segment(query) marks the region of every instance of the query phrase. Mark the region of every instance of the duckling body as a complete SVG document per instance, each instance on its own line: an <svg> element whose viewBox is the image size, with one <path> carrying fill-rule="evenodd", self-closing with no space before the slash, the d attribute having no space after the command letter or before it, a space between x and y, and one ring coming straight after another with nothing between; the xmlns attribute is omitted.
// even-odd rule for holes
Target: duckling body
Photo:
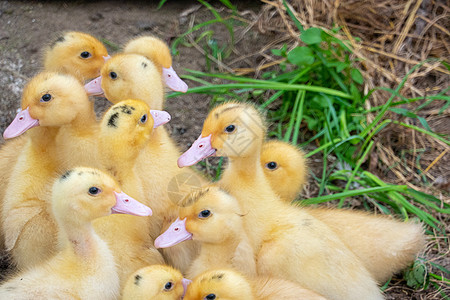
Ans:
<svg viewBox="0 0 450 300"><path fill-rule="evenodd" d="M190 194L180 203L179 218L166 232L155 240L155 244L159 247L167 247L172 246L179 242L189 239L200 242L201 247L199 256L193 261L187 273L187 278L192 278L210 269L223 268L233 268L250 277L256 276L256 268L255 255L250 243L249 239L244 229L242 219L246 217L241 211L237 200L225 193L215 186L210 186L194 192Z"/></svg>
<svg viewBox="0 0 450 300"><path fill-rule="evenodd" d="M266 277L259 277L255 279L250 279L231 269L215 269L203 273L196 277L189 286L184 299L189 300L216 299L238 300L238 299L261 300L288 300L297 299L320 300L325 300L325 298L312 291L306 289L292 282L282 279Z"/></svg>
<svg viewBox="0 0 450 300"><path fill-rule="evenodd" d="M331 299L382 299L382 296L374 280L356 256L345 245L331 229L304 210L299 210L280 200L272 190L261 168L260 154L265 132L263 121L258 112L252 106L239 103L227 103L212 110L205 121L201 136L186 153L181 156L178 161L179 166L190 165L210 155L229 156L229 164L218 184L238 200L243 212L246 216L244 224L257 257L257 271L259 275L275 277L296 282Z"/></svg>
<svg viewBox="0 0 450 300"><path fill-rule="evenodd" d="M98 136L100 153L102 153L102 164L104 169L118 180L124 190L130 191L129 194L136 199L142 199L144 204L151 205L144 193L141 180L135 173L135 163L140 151L151 141L154 123L149 106L142 101L134 100L126 100L113 105L105 114L101 122ZM151 228L155 226L153 217L140 217L128 215L115 215L108 218L104 218L94 221L94 228L104 240L108 242L117 262L120 267L119 276L122 287L132 272L146 266L165 263L162 255L155 249L150 233ZM111 228L121 228L118 230L111 230Z"/></svg>
<svg viewBox="0 0 450 300"><path fill-rule="evenodd" d="M372 215L362 212L337 209L312 208L305 208L310 215L324 223L334 231L339 237L354 253L360 260L378 283L382 284L395 273L403 269L413 262L417 254L424 247L424 238L422 226L411 222L403 222L385 217ZM304 154L289 144L279 141L269 141L263 145L261 162L265 175L274 191L278 194L283 201L289 202L294 200L303 186L306 172L306 165L304 161Z"/></svg>
<svg viewBox="0 0 450 300"><path fill-rule="evenodd" d="M161 127L155 129L152 134L152 141L139 154L136 161L136 174L142 179L144 192L155 213L153 217L157 226L151 228L151 237L155 238L169 226L176 218L177 201L181 200L191 189L195 189L205 184L205 180L197 173L190 169L182 170L177 167L176 161L180 153L176 146L165 129ZM108 100L114 103L127 99L139 99L148 104L153 109L162 110L164 96L162 79L154 63L145 57L137 54L118 54L108 60L102 69L101 84L102 90ZM163 255L168 263L183 272L187 270L190 262L196 255L198 248L195 242L191 241L163 250Z"/></svg>
<svg viewBox="0 0 450 300"><path fill-rule="evenodd" d="M123 290L122 297L123 300L143 300L147 299L160 300L177 300L182 299L187 286L190 281L183 278L181 272L167 265L154 265L140 269L130 276Z"/></svg>
<svg viewBox="0 0 450 300"><path fill-rule="evenodd" d="M119 283L116 266L112 255L105 242L97 236L91 225L93 219L109 215L113 211L119 211L123 213L136 213L140 215L151 214L151 210L139 203L134 204L132 199L122 193L113 179L107 175L97 170L89 168L77 168L67 172L56 180L53 185L51 200L52 211L59 228L59 247L61 251L49 260L24 272L9 280L0 286L0 299L116 299L119 293ZM127 206L122 205L124 198L128 198Z"/></svg>
<svg viewBox="0 0 450 300"><path fill-rule="evenodd" d="M49 214L49 192L48 179L53 177L59 171L60 165L58 158L60 153L58 149L56 140L61 126L69 126L76 118L76 111L80 106L72 106L79 98L69 88L80 87L79 91L84 92L80 83L73 76L47 72L36 75L24 89L22 100L22 110L3 134L8 137L16 137L29 129L27 141L18 159L6 188L2 212L2 219L6 250L11 252L13 262L20 268L34 265L49 258L55 251L56 226Z"/></svg>
<svg viewBox="0 0 450 300"><path fill-rule="evenodd" d="M53 43L45 48L44 63L43 63L45 71L55 71L75 76L80 82L97 77L104 62L104 57L108 56L107 50L102 43L92 36L81 32L67 32L54 41ZM0 149L0 180L6 184L9 180L13 169L22 150L28 139L26 136L21 136L5 142ZM3 201L6 189L2 188L0 191L0 203ZM83 59L80 55L85 52L90 53L89 57ZM0 233L0 245L5 242Z"/></svg>

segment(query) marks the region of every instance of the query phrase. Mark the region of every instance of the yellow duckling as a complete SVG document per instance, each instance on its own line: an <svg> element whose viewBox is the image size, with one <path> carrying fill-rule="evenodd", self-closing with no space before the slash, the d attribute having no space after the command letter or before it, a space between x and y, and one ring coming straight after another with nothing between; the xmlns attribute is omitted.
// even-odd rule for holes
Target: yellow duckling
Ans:
<svg viewBox="0 0 450 300"><path fill-rule="evenodd" d="M162 75L163 80L169 88L175 91L186 92L188 88L187 84L182 80L179 77L172 67L172 59L169 48L165 42L158 38L153 36L141 36L129 41L125 46L123 50L126 53L136 53L145 56L157 65Z"/></svg>
<svg viewBox="0 0 450 300"><path fill-rule="evenodd" d="M54 177L61 167L58 157L61 153L56 141L61 126L69 127L72 122L77 119L77 110L85 106L77 96L77 86L83 92L81 84L72 76L48 72L43 72L34 77L24 88L21 106L22 110L4 132L6 138L17 137L28 130L26 143L18 158L6 188L2 209L2 224L6 250L11 252L13 261L20 268L36 265L54 254L56 237L56 227L53 220L49 214L48 202L50 189L48 185L48 179Z"/></svg>
<svg viewBox="0 0 450 300"><path fill-rule="evenodd" d="M213 155L229 157L229 164L218 184L237 199L245 215L244 224L252 246L257 256L257 273L262 276L271 276L296 282L331 299L379 299L383 298L374 280L353 252L347 248L337 235L322 222L312 216L305 210L298 209L281 200L272 190L264 174L260 161L260 155L266 131L264 120L258 111L252 105L231 102L220 105L210 112L204 123L201 135L193 144L191 148L179 158L178 163L180 167L191 165L204 158Z"/></svg>
<svg viewBox="0 0 450 300"><path fill-rule="evenodd" d="M0 286L0 299L116 299L119 294L119 282L117 274L117 268L112 255L107 245L93 230L91 223L94 219L110 215L112 213L123 213L141 216L151 215L151 209L138 202L121 191L114 179L99 170L79 167L66 172L53 183L51 202L52 211L59 228L59 244L60 252L51 259L20 274L9 280Z"/></svg>
<svg viewBox="0 0 450 300"><path fill-rule="evenodd" d="M219 189L218 187L210 186L191 193L180 204L179 219L170 226L168 230L155 240L155 245L162 248L169 247L186 240L192 239L201 243L201 248L199 256L193 261L187 273L187 278L192 278L207 270L214 268L234 268L251 277L256 276L256 270L255 255L243 226L243 219L245 216L241 211L238 203L235 199Z"/></svg>
<svg viewBox="0 0 450 300"><path fill-rule="evenodd" d="M424 237L422 225L410 222L407 223L381 216L376 216L363 212L344 210L320 208L306 208L310 214L330 227L339 237L357 256L378 283L382 284L392 276L412 263L419 252L424 246ZM270 141L263 145L261 160L265 175L269 181L272 188L284 201L291 201L295 199L302 187L306 178L306 165L303 153L287 143L279 141Z"/></svg>
<svg viewBox="0 0 450 300"><path fill-rule="evenodd" d="M308 170L306 160L302 151L298 148L288 143L277 140L271 140L263 144L261 155L261 164L272 188L275 192L283 201L290 202L294 200L297 197L307 180Z"/></svg>
<svg viewBox="0 0 450 300"><path fill-rule="evenodd" d="M99 95L104 94L107 99L113 103L128 99L138 99L147 103L152 109L163 110L164 94L162 80L161 76L155 64L147 58L141 55L135 54L116 54L109 59L101 69L101 76L91 81L85 85L86 90L89 95Z"/></svg>
<svg viewBox="0 0 450 300"><path fill-rule="evenodd" d="M147 299L158 300L178 300L182 299L186 291L188 285L191 281L182 277L181 272L167 265L154 265L140 269L130 276L122 293L122 300L143 300Z"/></svg>
<svg viewBox="0 0 450 300"><path fill-rule="evenodd" d="M138 156L136 164L136 172L143 182L144 193L151 203L155 213L154 217L155 221L159 225L151 235L154 239L176 219L176 203L184 197L192 189L196 189L206 183L202 176L190 169L181 170L176 166L176 161L180 153L175 144L171 139L165 128L161 127L155 129L152 135L152 141ZM155 65L148 59L138 54L118 54L109 59L102 69L101 87L99 91L104 93L109 100L114 103L127 99L138 99L147 103L150 107L158 110L162 109L164 96L162 80ZM167 262L181 271L185 272L190 262L198 251L193 241L162 250ZM95 86L90 83L85 86L88 92L92 92L91 88Z"/></svg>
<svg viewBox="0 0 450 300"><path fill-rule="evenodd" d="M66 32L55 40L52 44L46 47L44 57L44 67L45 71L52 71L66 74L70 74L77 78L82 84L86 80L95 78L99 76L100 70L104 63L109 57L105 46L98 40L94 37L88 34L80 32Z"/></svg>
<svg viewBox="0 0 450 300"><path fill-rule="evenodd" d="M113 105L105 114L101 122L98 136L100 153L102 153L102 162L104 169L116 178L123 189L130 191L130 196L141 200L145 205L150 205L151 201L145 196L142 186L141 178L136 175L135 166L136 159L141 151L147 146L151 139L154 126L162 125L170 120L170 115L162 111L158 112L159 118L153 119L149 106L140 100L126 100ZM140 218L128 215L116 215L109 218L98 219L94 223L94 227L97 232L109 245L119 266L119 276L122 287L130 274L145 266L164 263L164 259L154 246L150 233L156 225L153 218ZM111 230L111 228L118 228L118 230Z"/></svg>
<svg viewBox="0 0 450 300"><path fill-rule="evenodd" d="M286 280L268 277L264 278L248 279L241 274L231 269L217 269L203 273L196 277L188 287L184 300L238 300L242 299L251 300L291 300L296 299L321 300L325 300L325 298L312 291L306 289L292 282Z"/></svg>

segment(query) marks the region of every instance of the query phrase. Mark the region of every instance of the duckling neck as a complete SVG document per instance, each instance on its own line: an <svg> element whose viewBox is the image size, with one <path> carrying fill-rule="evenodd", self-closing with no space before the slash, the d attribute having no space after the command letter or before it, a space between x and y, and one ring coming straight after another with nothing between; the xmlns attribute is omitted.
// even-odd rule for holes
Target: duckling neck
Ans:
<svg viewBox="0 0 450 300"><path fill-rule="evenodd" d="M86 257L94 256L96 252L98 238L91 224L84 224L86 225L72 224L65 224L64 227L65 230L60 230L59 237L60 242L63 249L71 252L77 256Z"/></svg>
<svg viewBox="0 0 450 300"><path fill-rule="evenodd" d="M52 127L40 126L30 130L29 133L30 139L33 144L38 150L43 152L44 153L48 152L51 147L48 147L53 144L55 140L55 138L60 128L56 127Z"/></svg>
<svg viewBox="0 0 450 300"><path fill-rule="evenodd" d="M92 129L97 123L93 104L91 101L87 108L83 111L78 112L78 113L71 123L65 126L64 125L64 129L72 132L72 134L79 136L83 136L92 134Z"/></svg>
<svg viewBox="0 0 450 300"><path fill-rule="evenodd" d="M203 242L201 248L199 257L204 256L212 259L210 263L216 266L222 265L231 267L230 265L234 255L236 249L240 241L240 237L234 236L236 237L227 239L221 243L209 243Z"/></svg>

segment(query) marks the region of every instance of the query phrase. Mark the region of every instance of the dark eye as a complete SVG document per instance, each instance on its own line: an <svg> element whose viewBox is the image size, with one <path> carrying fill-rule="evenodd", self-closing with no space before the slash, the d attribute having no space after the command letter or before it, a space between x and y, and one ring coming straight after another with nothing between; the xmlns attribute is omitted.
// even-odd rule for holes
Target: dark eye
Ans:
<svg viewBox="0 0 450 300"><path fill-rule="evenodd" d="M230 133L234 132L235 130L235 125L230 125L225 128L225 132Z"/></svg>
<svg viewBox="0 0 450 300"><path fill-rule="evenodd" d="M100 193L101 191L102 190L96 187L90 187L89 190L89 194L92 195L96 195Z"/></svg>
<svg viewBox="0 0 450 300"><path fill-rule="evenodd" d="M171 282L167 282L164 287L165 290L171 290L173 287L173 283Z"/></svg>
<svg viewBox="0 0 450 300"><path fill-rule="evenodd" d="M53 97L49 94L45 94L41 97L40 102L47 102L51 100L52 98Z"/></svg>
<svg viewBox="0 0 450 300"><path fill-rule="evenodd" d="M210 300L212 300L216 299L216 295L214 294L210 294L206 296L205 299Z"/></svg>
<svg viewBox="0 0 450 300"><path fill-rule="evenodd" d="M111 79L115 79L119 76L116 75L118 74L114 72L110 72L109 75Z"/></svg>
<svg viewBox="0 0 450 300"><path fill-rule="evenodd" d="M81 53L80 56L81 58L86 59L92 56L90 52L85 51Z"/></svg>
<svg viewBox="0 0 450 300"><path fill-rule="evenodd" d="M147 119L147 114L145 114L141 117L140 122L140 123L145 124L146 123L148 118Z"/></svg>
<svg viewBox="0 0 450 300"><path fill-rule="evenodd" d="M273 161L266 164L266 166L267 168L271 170L275 170L278 166L276 162Z"/></svg>
<svg viewBox="0 0 450 300"><path fill-rule="evenodd" d="M202 218L206 218L210 216L211 214L212 213L208 210L204 210L200 212L198 216L198 217Z"/></svg>

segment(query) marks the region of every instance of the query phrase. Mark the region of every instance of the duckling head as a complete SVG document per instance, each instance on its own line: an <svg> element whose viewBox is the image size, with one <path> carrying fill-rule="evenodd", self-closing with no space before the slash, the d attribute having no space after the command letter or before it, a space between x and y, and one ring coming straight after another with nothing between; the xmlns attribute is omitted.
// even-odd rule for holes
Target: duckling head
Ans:
<svg viewBox="0 0 450 300"><path fill-rule="evenodd" d="M148 58L161 68L163 80L168 87L175 91L186 92L188 88L187 84L182 80L179 77L172 67L172 58L169 48L165 42L158 38L153 36L141 36L130 41L125 45L124 50L125 53L134 53L142 55Z"/></svg>
<svg viewBox="0 0 450 300"><path fill-rule="evenodd" d="M261 165L264 171L264 173L274 191L284 200L290 202L299 194L307 179L307 164L303 152L298 148L286 142L275 140L264 143L261 154Z"/></svg>
<svg viewBox="0 0 450 300"><path fill-rule="evenodd" d="M77 79L70 75L48 72L43 72L32 78L24 88L21 103L21 111L18 113L13 121L4 132L5 139L15 137L36 126L60 126L71 123L75 119L78 114L87 114L92 110L92 106L83 87Z"/></svg>
<svg viewBox="0 0 450 300"><path fill-rule="evenodd" d="M201 135L193 144L190 149L180 156L178 163L178 167L190 166L209 156L226 156L232 158L240 157L241 158L252 156L260 152L266 132L266 126L263 118L261 114L256 108L249 104L230 102L218 106L209 113L204 123Z"/></svg>
<svg viewBox="0 0 450 300"><path fill-rule="evenodd" d="M154 63L142 55L134 54L117 54L110 58L101 69L101 76L93 80L85 85L86 90L89 95L99 95L104 94L107 99L113 103L128 99L139 99L144 101L152 96L158 98L162 103L163 93L163 87L160 75ZM152 108L156 106L151 103L148 103Z"/></svg>
<svg viewBox="0 0 450 300"><path fill-rule="evenodd" d="M77 167L66 172L54 182L52 190L52 208L54 216L58 220L65 220L65 222L81 224L92 221L97 218L109 215L113 213L118 213L129 214L139 216L147 216L152 214L151 209L121 191L116 181L111 177L105 173L97 169L82 167Z"/></svg>
<svg viewBox="0 0 450 300"><path fill-rule="evenodd" d="M182 274L178 270L166 265L154 265L142 268L141 268L129 277L125 285L122 295L124 300L139 299L170 300L177 300L182 299L186 291L188 285L191 281L187 279L183 278Z"/></svg>
<svg viewBox="0 0 450 300"><path fill-rule="evenodd" d="M191 239L205 243L215 244L219 244L231 239L235 238L236 234L242 229L242 215L237 200L216 186L210 186L193 192L188 195L179 203L179 218L161 235L155 241L156 248L164 248L173 246L183 241Z"/></svg>
<svg viewBox="0 0 450 300"><path fill-rule="evenodd" d="M99 40L88 34L80 32L68 32L58 37L46 50L44 57L44 69L51 71L57 71L73 75L82 82L89 79L95 78L100 75L100 70L106 60L109 56L105 47Z"/></svg>
<svg viewBox="0 0 450 300"><path fill-rule="evenodd" d="M186 294L183 300L226 300L249 299L254 299L251 285L242 275L232 270L223 269L208 271L197 276L189 286Z"/></svg>

